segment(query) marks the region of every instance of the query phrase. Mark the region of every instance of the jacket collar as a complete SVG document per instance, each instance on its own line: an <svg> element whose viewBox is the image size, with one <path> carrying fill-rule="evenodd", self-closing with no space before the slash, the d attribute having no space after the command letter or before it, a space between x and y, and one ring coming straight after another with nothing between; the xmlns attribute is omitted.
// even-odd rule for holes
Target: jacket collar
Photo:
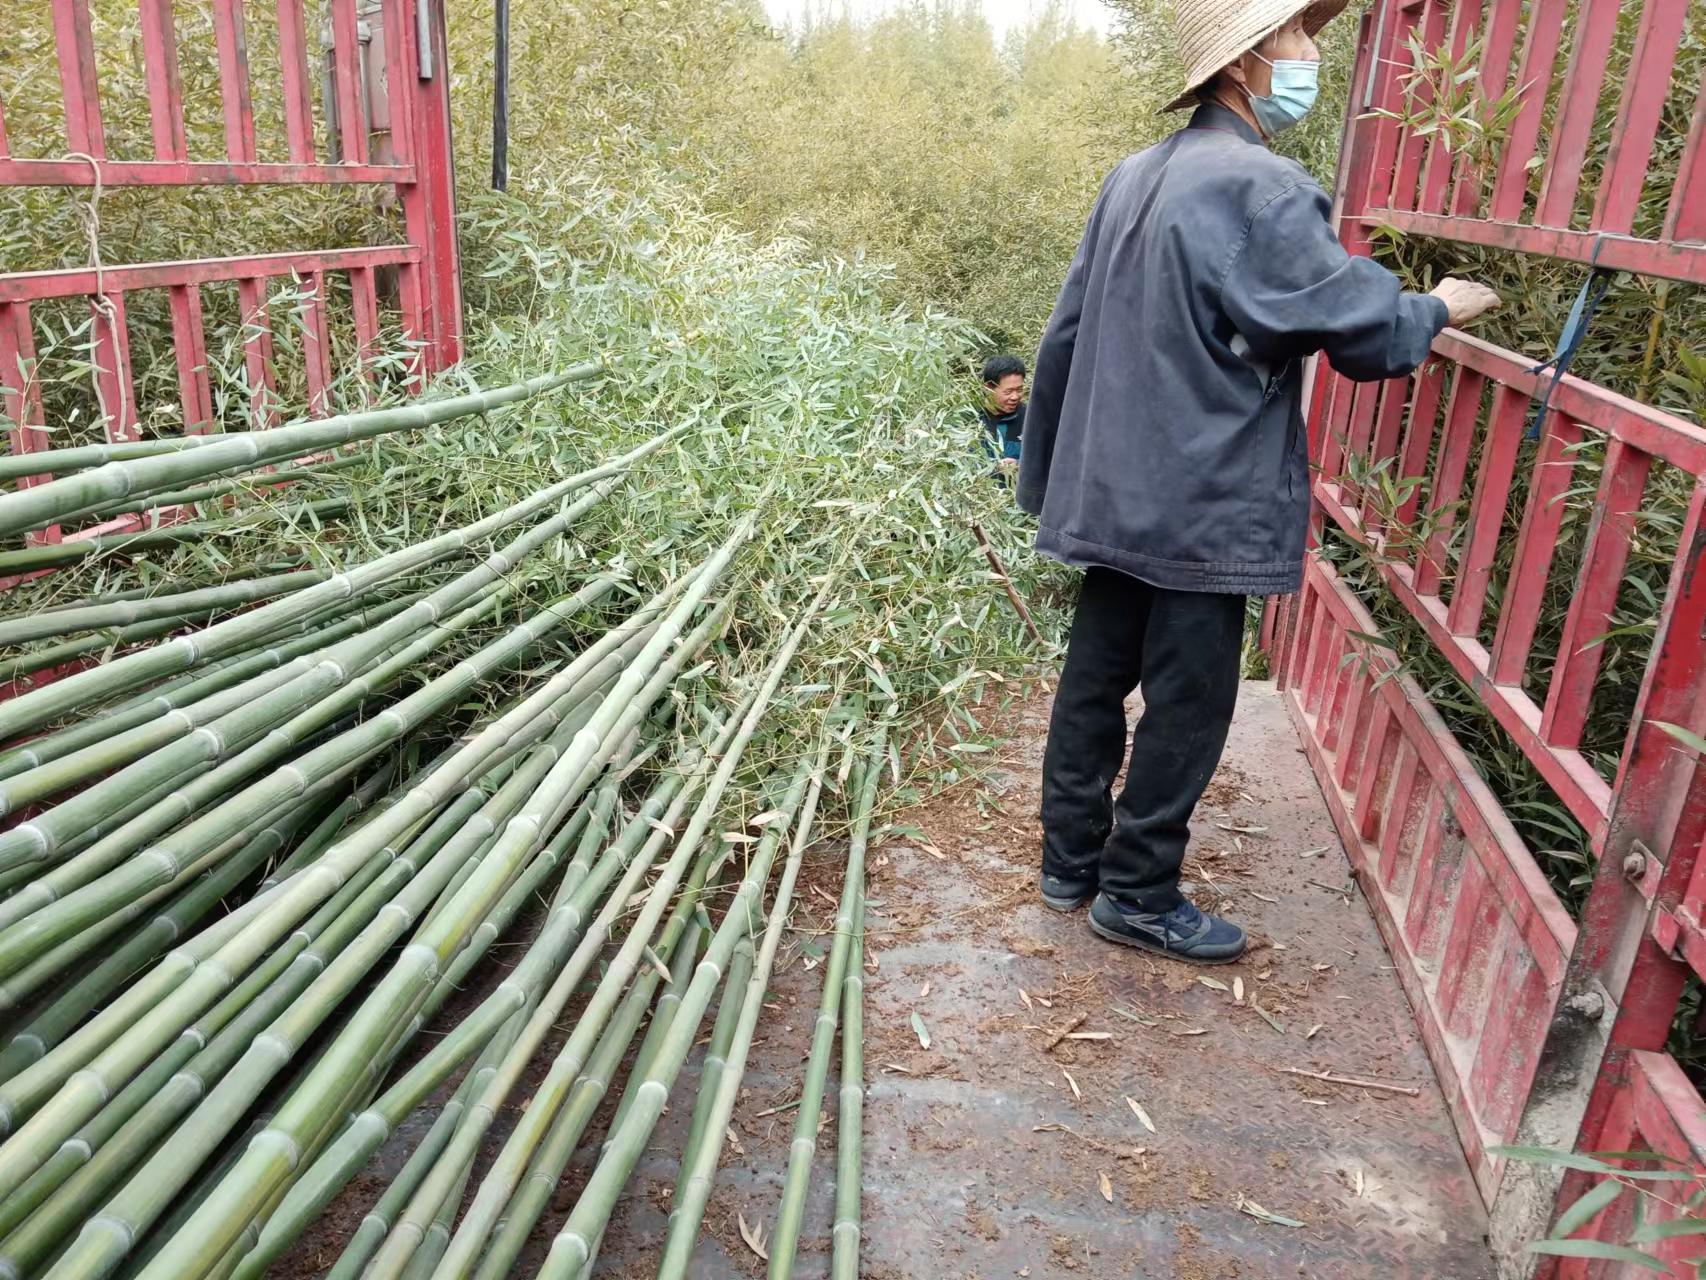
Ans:
<svg viewBox="0 0 1706 1280"><path fill-rule="evenodd" d="M1233 133L1249 143L1266 146L1265 141L1257 130L1235 112L1216 102L1204 102L1197 107L1187 127Z"/></svg>

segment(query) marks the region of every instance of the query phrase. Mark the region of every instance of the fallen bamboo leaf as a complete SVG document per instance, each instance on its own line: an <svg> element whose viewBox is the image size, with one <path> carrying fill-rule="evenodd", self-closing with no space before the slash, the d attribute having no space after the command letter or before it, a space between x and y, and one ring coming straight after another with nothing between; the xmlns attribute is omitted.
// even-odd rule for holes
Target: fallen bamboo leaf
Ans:
<svg viewBox="0 0 1706 1280"><path fill-rule="evenodd" d="M1157 1020L1147 1019L1132 1011L1114 1005L1111 1010L1117 1015L1144 1026L1153 1027L1158 1025Z"/></svg>
<svg viewBox="0 0 1706 1280"><path fill-rule="evenodd" d="M1331 846L1323 846L1302 852L1299 856L1303 858L1315 857L1328 852Z"/></svg>
<svg viewBox="0 0 1706 1280"><path fill-rule="evenodd" d="M931 982L926 981L921 988L919 995L920 999L928 997L932 986Z"/></svg>
<svg viewBox="0 0 1706 1280"><path fill-rule="evenodd" d="M749 820L748 825L755 827L763 827L789 815L778 809L772 809L760 814Z"/></svg>
<svg viewBox="0 0 1706 1280"><path fill-rule="evenodd" d="M737 1211L737 1226L743 1242L761 1259L768 1261L767 1242L765 1238L762 1223L756 1226L749 1225L742 1214Z"/></svg>
<svg viewBox="0 0 1706 1280"><path fill-rule="evenodd" d="M1063 1068L1062 1073L1076 1100L1082 1101L1082 1094L1080 1089L1072 1075Z"/></svg>
<svg viewBox="0 0 1706 1280"><path fill-rule="evenodd" d="M908 1076L916 1074L906 1067L893 1063L883 1063L884 1069Z"/></svg>
<svg viewBox="0 0 1706 1280"><path fill-rule="evenodd" d="M725 1140L735 1154L744 1155L745 1151L732 1125L726 1127Z"/></svg>
<svg viewBox="0 0 1706 1280"><path fill-rule="evenodd" d="M1205 1035L1207 1030L1199 1028L1188 1028L1186 1029L1180 1029L1170 1030L1171 1035L1182 1037Z"/></svg>
<svg viewBox="0 0 1706 1280"><path fill-rule="evenodd" d="M1356 1171L1354 1185L1354 1193L1357 1198L1361 1198L1365 1195L1366 1187L1365 1178L1363 1170L1359 1167Z"/></svg>
<svg viewBox="0 0 1706 1280"><path fill-rule="evenodd" d="M1272 1213L1256 1203L1241 1197L1238 1204L1238 1210L1260 1221L1290 1228L1302 1228L1306 1224L1295 1219Z"/></svg>
<svg viewBox="0 0 1706 1280"><path fill-rule="evenodd" d="M1071 1032L1065 1037L1070 1040L1081 1041L1104 1041L1113 1039L1111 1032L1101 1031L1090 1031L1088 1032Z"/></svg>
<svg viewBox="0 0 1706 1280"><path fill-rule="evenodd" d="M1111 1204L1113 1200L1113 1190L1111 1180L1104 1170L1098 1172L1098 1183L1100 1192L1105 1201Z"/></svg>
<svg viewBox="0 0 1706 1280"><path fill-rule="evenodd" d="M1215 990L1224 992L1229 990L1228 985L1217 979L1206 976L1198 976L1198 982L1205 986Z"/></svg>
<svg viewBox="0 0 1706 1280"><path fill-rule="evenodd" d="M1156 1133L1157 1129L1148 1113L1137 1101L1128 1095L1124 1099L1141 1124L1151 1133Z"/></svg>
<svg viewBox="0 0 1706 1280"><path fill-rule="evenodd" d="M665 982L669 981L671 977L670 971L649 945L644 948L644 956L647 962L651 964Z"/></svg>
<svg viewBox="0 0 1706 1280"><path fill-rule="evenodd" d="M1028 1009L1034 1010L1034 1005L1032 999L1023 988L1018 988L1018 994L1021 1001Z"/></svg>
<svg viewBox="0 0 1706 1280"><path fill-rule="evenodd" d="M1309 1028L1304 1037L1306 1040L1314 1038L1317 1033L1324 1028L1324 1024L1315 1024Z"/></svg>
<svg viewBox="0 0 1706 1280"><path fill-rule="evenodd" d="M1232 992L1235 1003L1243 1004L1244 999L1244 987L1242 977L1235 977L1232 986Z"/></svg>
<svg viewBox="0 0 1706 1280"><path fill-rule="evenodd" d="M922 1048L928 1050L931 1046L931 1038L922 1018L918 1012L913 1011L910 1019L912 1027L916 1034Z"/></svg>
<svg viewBox="0 0 1706 1280"><path fill-rule="evenodd" d="M648 818L647 821L649 827L664 834L670 839L674 839L676 834L673 828L654 818Z"/></svg>
<svg viewBox="0 0 1706 1280"><path fill-rule="evenodd" d="M1266 903L1272 904L1277 903L1277 899L1254 890L1251 890L1251 896Z"/></svg>
<svg viewBox="0 0 1706 1280"><path fill-rule="evenodd" d="M931 856L939 860L946 860L946 856L935 844L923 843L918 847Z"/></svg>
<svg viewBox="0 0 1706 1280"><path fill-rule="evenodd" d="M726 831L721 834L721 838L725 843L736 844L751 844L757 842L758 837L742 832Z"/></svg>
<svg viewBox="0 0 1706 1280"><path fill-rule="evenodd" d="M1252 998L1250 1007L1259 1015L1278 1033L1285 1034L1283 1025L1271 1014Z"/></svg>

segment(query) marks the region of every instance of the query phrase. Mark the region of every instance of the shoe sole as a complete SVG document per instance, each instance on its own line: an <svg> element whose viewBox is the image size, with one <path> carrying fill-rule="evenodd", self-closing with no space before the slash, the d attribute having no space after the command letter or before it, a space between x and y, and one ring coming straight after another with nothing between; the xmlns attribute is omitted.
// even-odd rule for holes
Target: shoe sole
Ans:
<svg viewBox="0 0 1706 1280"><path fill-rule="evenodd" d="M1040 895L1045 906L1055 911L1063 913L1069 913L1077 910L1093 900L1096 892L1092 891L1073 899L1053 897L1045 893Z"/></svg>
<svg viewBox="0 0 1706 1280"><path fill-rule="evenodd" d="M1170 949L1145 940L1116 932L1103 926L1091 915L1089 922L1091 930L1097 935L1107 941L1141 950L1186 964L1211 965L1222 965L1234 963L1242 959L1248 950L1248 942L1238 953L1221 957L1198 956Z"/></svg>

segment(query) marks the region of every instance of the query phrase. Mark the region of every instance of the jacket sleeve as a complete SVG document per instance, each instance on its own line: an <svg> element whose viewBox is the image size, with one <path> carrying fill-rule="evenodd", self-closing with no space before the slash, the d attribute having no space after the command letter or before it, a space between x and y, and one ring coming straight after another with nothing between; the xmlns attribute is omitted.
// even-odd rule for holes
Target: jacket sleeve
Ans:
<svg viewBox="0 0 1706 1280"><path fill-rule="evenodd" d="M1229 265L1221 290L1222 307L1257 359L1272 365L1324 351L1336 371L1356 381L1371 381L1406 375L1426 360L1432 341L1449 320L1445 302L1429 295L1403 292L1395 275L1370 259L1349 255L1330 228L1330 200L1314 182L1299 182L1268 202L1252 217L1245 239Z"/></svg>
<svg viewBox="0 0 1706 1280"><path fill-rule="evenodd" d="M1032 515L1040 515L1048 479L1057 429L1082 311L1101 199L1099 196L1066 277L1037 352L1030 397L1026 412L1017 493L1018 506Z"/></svg>

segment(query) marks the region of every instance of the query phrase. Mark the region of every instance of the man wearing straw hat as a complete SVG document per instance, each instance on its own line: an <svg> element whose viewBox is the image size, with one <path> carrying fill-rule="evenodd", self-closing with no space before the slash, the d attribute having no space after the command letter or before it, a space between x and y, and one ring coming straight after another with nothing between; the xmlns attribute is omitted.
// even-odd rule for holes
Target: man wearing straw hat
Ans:
<svg viewBox="0 0 1706 1280"><path fill-rule="evenodd" d="M1177 35L1187 90L1167 108L1196 107L1186 128L1120 163L1104 183L1037 354L1017 499L1039 521L1038 550L1086 570L1044 759L1042 896L1049 907L1069 911L1091 900L1090 926L1103 937L1198 964L1235 961L1248 945L1242 927L1196 908L1179 890L1189 820L1225 748L1239 680L1247 597L1295 592L1300 587L1309 498L1307 445L1301 417L1302 360L1321 351L1340 374L1364 381L1404 376L1426 359L1433 339L1448 323L1462 325L1499 301L1485 286L1447 279L1429 295L1405 293L1392 273L1344 250L1330 227L1330 200L1299 164L1273 154L1265 144L1304 117L1315 99L1320 58L1312 38L1347 0L1176 0ZM1131 738L1128 777L1116 805L1111 791L1125 748L1124 698L1141 685L1145 707Z"/></svg>

